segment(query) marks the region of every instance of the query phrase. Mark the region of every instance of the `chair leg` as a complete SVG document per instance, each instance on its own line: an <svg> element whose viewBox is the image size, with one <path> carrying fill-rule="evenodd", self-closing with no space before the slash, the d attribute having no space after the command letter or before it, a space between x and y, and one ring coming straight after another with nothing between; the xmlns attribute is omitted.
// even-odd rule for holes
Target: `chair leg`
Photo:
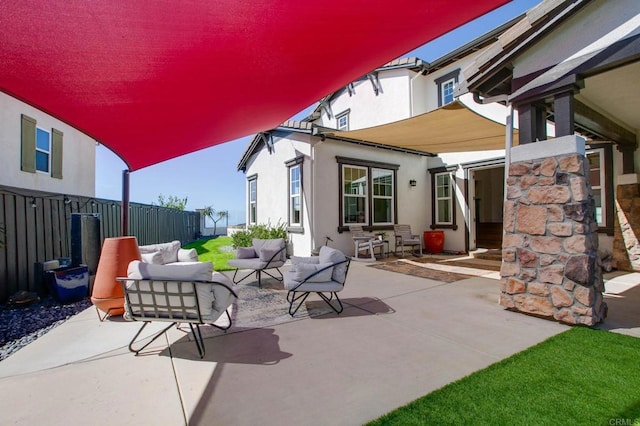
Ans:
<svg viewBox="0 0 640 426"><path fill-rule="evenodd" d="M329 297L320 292L316 292L338 315L342 312L344 308L336 292L331 292ZM339 305L339 310L337 309L330 303L333 297L334 295Z"/></svg>
<svg viewBox="0 0 640 426"><path fill-rule="evenodd" d="M258 282L260 278L259 274L259 271L253 271L253 270L243 277L241 279L237 280L237 276L239 269L237 268L234 273L232 280L234 284L238 284L251 276L255 273L257 274L258 280Z"/></svg>
<svg viewBox="0 0 640 426"><path fill-rule="evenodd" d="M149 321L145 321L128 345L129 351L134 353L137 355L144 349L157 339L159 337L167 331L173 326L177 324L176 322L173 322L168 326L162 330L156 333L152 339L144 345L138 349L135 349L133 346L136 340L144 329L150 322Z"/></svg>
<svg viewBox="0 0 640 426"><path fill-rule="evenodd" d="M194 325L193 323L189 323L190 328L192 333L201 359L204 358L205 352L205 348L203 339L201 333L200 329L199 324L195 324L196 331L195 329L194 331ZM197 330L197 335L196 333Z"/></svg>
<svg viewBox="0 0 640 426"><path fill-rule="evenodd" d="M289 291L287 295L287 300L290 304L289 309L289 314L293 317L298 310L302 304L306 300L310 293L308 292L298 292L301 293L297 296L295 295L296 291ZM293 304L299 300L300 301L293 310Z"/></svg>
<svg viewBox="0 0 640 426"><path fill-rule="evenodd" d="M272 278L280 282L284 281L283 280L283 275L279 268L272 268L270 269L275 269L279 274L280 276L278 277L269 273L267 270L263 270L261 271L268 275Z"/></svg>

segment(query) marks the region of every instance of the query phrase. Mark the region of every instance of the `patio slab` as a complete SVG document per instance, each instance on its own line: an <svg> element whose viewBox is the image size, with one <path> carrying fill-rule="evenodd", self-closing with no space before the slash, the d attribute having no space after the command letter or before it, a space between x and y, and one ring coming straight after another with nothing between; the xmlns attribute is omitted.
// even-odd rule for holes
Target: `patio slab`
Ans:
<svg viewBox="0 0 640 426"><path fill-rule="evenodd" d="M249 328L205 339L206 357L200 360L194 342L182 331L173 329L137 358L126 347L139 325L116 320L100 322L91 307L0 363L0 388L4 389L0 405L0 422L20 424L154 424L279 425L296 423L350 425L361 424L567 329L558 323L506 311L497 304L499 281L480 277L448 284L376 269L354 262L344 291L340 295L346 309L340 316L332 314L303 318L260 328ZM640 336L640 325L636 315L640 294L640 276L614 281L608 286L609 318L601 327ZM315 296L309 297L307 304L323 303Z"/></svg>

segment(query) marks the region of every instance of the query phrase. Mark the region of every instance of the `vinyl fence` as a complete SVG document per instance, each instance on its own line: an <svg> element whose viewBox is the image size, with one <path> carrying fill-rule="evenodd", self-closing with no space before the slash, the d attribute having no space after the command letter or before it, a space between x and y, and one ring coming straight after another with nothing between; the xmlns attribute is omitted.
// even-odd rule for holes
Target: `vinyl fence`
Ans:
<svg viewBox="0 0 640 426"><path fill-rule="evenodd" d="M120 236L121 212L121 201L110 200L59 194L31 191L0 186L0 303L5 303L9 296L21 290L41 291L36 264L50 260L71 257L71 213L98 213L100 220L100 245L105 238ZM140 245L180 240L183 245L196 239L200 234L200 216L198 212L182 211L150 205L130 203L129 220L129 234L137 237Z"/></svg>

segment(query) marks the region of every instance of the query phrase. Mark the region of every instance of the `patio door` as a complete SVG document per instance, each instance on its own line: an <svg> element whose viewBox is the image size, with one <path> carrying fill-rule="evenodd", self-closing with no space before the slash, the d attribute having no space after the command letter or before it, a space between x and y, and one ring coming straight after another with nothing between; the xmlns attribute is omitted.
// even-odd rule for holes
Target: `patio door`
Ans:
<svg viewBox="0 0 640 426"><path fill-rule="evenodd" d="M475 242L475 248L497 249L501 248L503 232L503 213L504 191L504 166L487 168L473 170L471 175L474 181L474 225L475 235L471 234L471 240Z"/></svg>

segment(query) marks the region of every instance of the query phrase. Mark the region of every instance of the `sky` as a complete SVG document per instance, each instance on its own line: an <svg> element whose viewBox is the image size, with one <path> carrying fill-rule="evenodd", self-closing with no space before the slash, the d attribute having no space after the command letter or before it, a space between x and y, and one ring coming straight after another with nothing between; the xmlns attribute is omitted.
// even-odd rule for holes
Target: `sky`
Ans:
<svg viewBox="0 0 640 426"><path fill-rule="evenodd" d="M147 204L158 203L158 197L162 194L165 198L172 196L187 200L186 209L191 210L211 206L217 211L229 211L229 225L245 223L245 175L237 170L237 163L253 135L248 136L189 154L132 172L130 176L130 201ZM432 61L461 46L530 9L542 0L514 0L509 3L435 40L407 53L401 57L416 57L428 61ZM96 150L96 197L114 200L122 200L122 171L127 167L117 156L100 144ZM306 116L314 105L293 116L296 120Z"/></svg>

